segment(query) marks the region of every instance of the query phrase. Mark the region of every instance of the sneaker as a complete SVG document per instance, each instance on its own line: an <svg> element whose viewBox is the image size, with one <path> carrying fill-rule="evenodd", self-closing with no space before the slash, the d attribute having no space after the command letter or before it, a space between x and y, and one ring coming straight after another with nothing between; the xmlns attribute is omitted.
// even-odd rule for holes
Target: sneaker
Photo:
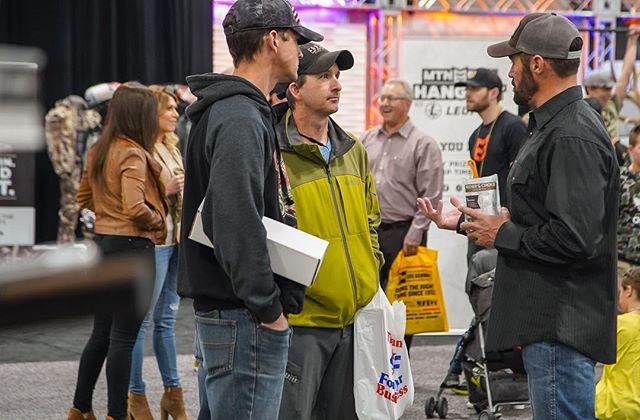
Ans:
<svg viewBox="0 0 640 420"><path fill-rule="evenodd" d="M454 388L459 385L460 381L459 379L459 375L453 373L448 375L443 383L443 387L446 388Z"/></svg>
<svg viewBox="0 0 640 420"><path fill-rule="evenodd" d="M461 381L455 386L452 389L453 392L458 395L467 395L469 394L468 385L465 379Z"/></svg>

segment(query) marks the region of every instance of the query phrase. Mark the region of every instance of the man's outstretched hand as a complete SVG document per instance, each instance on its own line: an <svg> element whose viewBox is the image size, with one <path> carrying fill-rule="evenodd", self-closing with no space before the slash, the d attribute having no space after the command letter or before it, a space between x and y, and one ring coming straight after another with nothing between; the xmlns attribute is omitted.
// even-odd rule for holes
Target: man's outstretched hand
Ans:
<svg viewBox="0 0 640 420"><path fill-rule="evenodd" d="M418 198L417 203L423 214L431 220L441 229L455 230L461 213L458 209L462 204L460 200L457 197L451 196L450 201L454 208L446 213L443 213L443 201L439 200L436 208L434 209L429 199L422 198Z"/></svg>

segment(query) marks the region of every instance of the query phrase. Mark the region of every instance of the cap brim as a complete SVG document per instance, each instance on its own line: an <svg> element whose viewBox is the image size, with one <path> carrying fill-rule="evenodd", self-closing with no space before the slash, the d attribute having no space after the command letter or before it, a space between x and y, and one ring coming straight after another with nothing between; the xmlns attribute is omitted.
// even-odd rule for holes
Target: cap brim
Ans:
<svg viewBox="0 0 640 420"><path fill-rule="evenodd" d="M298 45L302 45L308 43L312 41L316 42L320 42L324 40L324 36L303 26L297 26L290 29L298 34Z"/></svg>
<svg viewBox="0 0 640 420"><path fill-rule="evenodd" d="M464 82L457 82L453 85L456 87L464 86L465 87L469 86L476 87L485 87L479 83L469 80L468 80Z"/></svg>
<svg viewBox="0 0 640 420"><path fill-rule="evenodd" d="M318 74L329 70L333 64L337 65L340 71L351 69L354 65L354 56L347 50L339 50L337 51L329 52L317 58L315 62L303 71L298 74Z"/></svg>
<svg viewBox="0 0 640 420"><path fill-rule="evenodd" d="M496 58L507 57L521 52L514 48L509 45L509 41L504 41L499 43L491 45L487 48L487 52L489 56Z"/></svg>

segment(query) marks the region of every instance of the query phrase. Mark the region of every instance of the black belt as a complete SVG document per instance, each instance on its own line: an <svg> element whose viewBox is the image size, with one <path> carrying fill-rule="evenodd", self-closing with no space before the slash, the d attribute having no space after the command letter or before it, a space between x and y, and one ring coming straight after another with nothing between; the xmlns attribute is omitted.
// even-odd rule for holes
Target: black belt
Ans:
<svg viewBox="0 0 640 420"><path fill-rule="evenodd" d="M412 223L413 219L402 221L389 223L381 222L378 229L385 230L398 229L402 229L410 227L411 223Z"/></svg>

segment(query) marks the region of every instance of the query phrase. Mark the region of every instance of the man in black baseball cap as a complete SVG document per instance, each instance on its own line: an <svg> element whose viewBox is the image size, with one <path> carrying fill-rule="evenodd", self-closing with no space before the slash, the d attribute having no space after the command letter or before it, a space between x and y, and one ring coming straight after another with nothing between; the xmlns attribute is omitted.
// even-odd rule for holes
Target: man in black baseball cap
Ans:
<svg viewBox="0 0 640 420"><path fill-rule="evenodd" d="M340 71L347 70L353 67L354 63L353 55L347 50L338 50L330 52L322 46L314 42L310 42L300 47L302 54L299 65L298 71L298 75L313 74L318 74L329 70L335 63Z"/></svg>
<svg viewBox="0 0 640 420"><path fill-rule="evenodd" d="M505 191L507 176L509 168L526 136L526 127L519 117L503 109L500 103L503 95L503 84L496 69L478 68L468 70L467 80L457 82L454 86L462 86L466 87L465 97L467 110L478 114L482 120L482 124L476 128L469 139L469 150L472 158L476 163L481 177L498 174L501 203L506 201ZM468 259L478 250L474 243L469 242Z"/></svg>
<svg viewBox="0 0 640 420"><path fill-rule="evenodd" d="M378 287L378 267L382 260L375 231L380 216L373 182L364 147L329 117L338 111L341 89L340 72L352 68L354 63L352 54L345 50L331 52L316 43L301 45L302 57L297 81L289 86L288 97L290 108L276 127L278 139L291 183L298 219L298 229L326 239L329 243L325 259L312 287L308 288L302 313L288 317L293 330L286 377L279 416L280 420L321 418L326 419L356 419L353 376L354 348L353 317L363 303L370 301ZM353 222L352 230L346 233L334 221L344 217ZM360 299L345 291L352 287L358 290ZM341 194L334 194L333 184L342 186ZM343 257L345 250L352 257L348 260Z"/></svg>
<svg viewBox="0 0 640 420"><path fill-rule="evenodd" d="M339 71L347 70L353 67L354 63L353 55L347 50L338 50L331 52L322 46L313 42L311 42L300 46L302 56L299 62L298 71L298 77L295 83L300 88L304 83L305 75L321 74L329 70L335 64ZM278 97L288 97L289 106L294 108L295 102L288 93L288 85L282 89L277 89Z"/></svg>
<svg viewBox="0 0 640 420"><path fill-rule="evenodd" d="M498 254L491 310L491 326L487 331L486 350L492 352L522 347L522 356L528 379L530 400L534 419L578 419L595 418L595 361L610 364L616 361L616 317L617 313L616 240L620 179L618 164L606 130L599 118L582 98L582 87L577 85L577 73L580 63L582 40L576 27L566 18L552 14L536 13L523 17L510 40L488 47L488 54L494 57L509 57L512 63L510 72L516 103L530 105L529 135L513 163L508 176L506 207L497 215L490 215L465 207L458 207L471 221L459 223L457 227L478 245L497 249ZM429 208L426 201L423 208L441 226L456 226L443 221L442 213Z"/></svg>
<svg viewBox="0 0 640 420"><path fill-rule="evenodd" d="M322 39L321 35L302 26L292 6L286 0L238 0L230 9L223 22L226 39L234 64L232 75L208 74L189 76L187 80L191 90L198 99L186 110L193 124L185 156L186 166L183 205L179 293L193 299L196 316L196 354L201 360L199 375L200 418L241 419L256 418L273 420L277 418L283 386L291 332L286 315L301 312L305 288L272 272L262 217L284 222L283 214L291 202L286 175L279 155L274 130L275 118L267 97L278 82L289 83L296 79L300 52L299 43ZM203 230L215 247L207 248L189 237L196 217L200 218Z"/></svg>
<svg viewBox="0 0 640 420"><path fill-rule="evenodd" d="M456 82L455 85L457 87L462 86L469 87L467 86L476 87L497 88L502 90L502 81L498 75L496 70L493 70L485 68L478 68L473 70L469 70L467 76L467 80L463 81Z"/></svg>

